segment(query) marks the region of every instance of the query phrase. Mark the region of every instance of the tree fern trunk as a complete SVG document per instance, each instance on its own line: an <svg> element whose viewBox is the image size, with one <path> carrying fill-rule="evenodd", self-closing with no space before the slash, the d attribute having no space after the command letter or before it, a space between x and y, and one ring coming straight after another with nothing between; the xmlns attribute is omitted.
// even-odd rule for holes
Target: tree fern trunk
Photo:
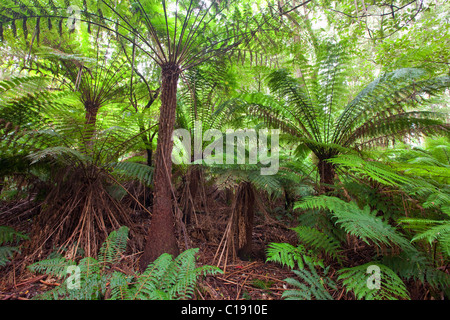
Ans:
<svg viewBox="0 0 450 320"><path fill-rule="evenodd" d="M99 106L95 105L96 104L86 102L85 105L85 111L86 109L85 118L85 136L84 140L86 146L91 146L92 144L92 139L95 133L96 120L99 108Z"/></svg>
<svg viewBox="0 0 450 320"><path fill-rule="evenodd" d="M328 193L333 190L332 186L334 183L335 168L334 167L331 163L327 162L326 159L320 159L318 163L318 169L320 180L320 194L324 194Z"/></svg>
<svg viewBox="0 0 450 320"><path fill-rule="evenodd" d="M253 225L254 215L255 197L253 188L250 182L242 182L239 186L236 196L235 211L235 215L237 227L237 254L241 260L248 260L251 258L252 250L252 241Z"/></svg>
<svg viewBox="0 0 450 320"><path fill-rule="evenodd" d="M141 270L145 270L148 264L157 259L161 254L166 253L177 255L179 251L175 235L174 220L174 216L172 210L172 197L171 174L172 165L171 156L173 144L172 137L176 115L176 102L177 86L179 75L179 66L172 64L167 64L162 67L162 81L161 102L158 137L155 159L154 182L154 202L150 228L149 228L143 255L141 258L140 265Z"/></svg>
<svg viewBox="0 0 450 320"><path fill-rule="evenodd" d="M192 216L194 215L195 207L194 208L195 201L199 188L201 181L202 174L201 173L201 169L197 164L189 166L189 167L187 172L185 176L185 183L181 199L181 205L183 213L183 220L186 225L190 224Z"/></svg>

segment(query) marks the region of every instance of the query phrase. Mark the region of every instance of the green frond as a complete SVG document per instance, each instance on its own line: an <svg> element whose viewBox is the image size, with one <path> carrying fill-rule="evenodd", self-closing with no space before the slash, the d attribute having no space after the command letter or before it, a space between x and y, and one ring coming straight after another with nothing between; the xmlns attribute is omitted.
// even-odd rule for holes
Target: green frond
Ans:
<svg viewBox="0 0 450 320"><path fill-rule="evenodd" d="M18 100L20 97L37 92L45 88L48 83L49 79L41 76L26 76L24 77L14 77L9 80L4 80L0 81L0 106L4 104L13 100Z"/></svg>
<svg viewBox="0 0 450 320"><path fill-rule="evenodd" d="M0 246L0 268L6 266L7 264L14 255L14 253L19 252L20 252L20 249L19 248L15 246L11 246L3 245L4 246Z"/></svg>
<svg viewBox="0 0 450 320"><path fill-rule="evenodd" d="M127 276L124 274L120 272L116 271L115 270L111 276L110 281L111 295L110 300L131 300L132 298L130 294L131 294L129 287L132 281L133 281L133 277L131 276Z"/></svg>
<svg viewBox="0 0 450 320"><path fill-rule="evenodd" d="M14 228L7 226L0 226L0 245L6 244L9 243L17 243L22 240L28 239L27 235L21 232L16 231Z"/></svg>
<svg viewBox="0 0 450 320"><path fill-rule="evenodd" d="M153 176L153 168L145 164L135 162L127 161L123 161L112 165L114 170L114 173L120 175L124 176L127 178L136 179L148 186L152 184Z"/></svg>
<svg viewBox="0 0 450 320"><path fill-rule="evenodd" d="M355 144L360 149L377 145L387 145L392 141L401 141L406 137L434 136L439 135L447 135L450 131L449 125L445 123L445 115L436 112L424 111L413 111L409 112L404 112L392 115L385 115L377 116L365 122L360 126L353 129L352 133L348 136L343 144L344 146Z"/></svg>
<svg viewBox="0 0 450 320"><path fill-rule="evenodd" d="M404 299L409 300L409 294L404 283L398 275L385 265L374 262L369 262L369 263L350 268L345 268L338 271L339 276L337 280L341 280L347 291L353 291L358 300L364 299L367 300L391 300Z"/></svg>
<svg viewBox="0 0 450 320"><path fill-rule="evenodd" d="M304 243L316 250L322 251L331 257L339 261L341 260L340 245L339 241L329 235L322 232L314 228L306 226L301 225L292 229L296 232L300 242Z"/></svg>
<svg viewBox="0 0 450 320"><path fill-rule="evenodd" d="M296 247L288 243L270 243L266 251L267 256L266 262L275 262L288 267L291 269L297 268L302 269L305 267L305 263L309 263L312 265L319 265L323 266L323 263L316 257L312 251L308 251L304 246L300 245Z"/></svg>
<svg viewBox="0 0 450 320"><path fill-rule="evenodd" d="M14 253L20 252L20 248L18 245L21 240L29 239L27 235L17 231L13 228L8 226L0 226L0 267L4 266L9 262L11 258L13 258Z"/></svg>
<svg viewBox="0 0 450 320"><path fill-rule="evenodd" d="M51 147L31 153L27 157L31 160L31 164L33 164L48 158L50 161L55 162L60 161L67 164L72 164L83 163L91 159L86 155L70 147L59 146L57 147Z"/></svg>
<svg viewBox="0 0 450 320"><path fill-rule="evenodd" d="M322 270L321 274L318 273L313 265L308 264L308 268L297 270L293 270L294 273L301 281L294 278L288 278L283 281L295 288L287 290L283 293L282 298L289 300L334 300L332 296L329 292L330 289L336 289L336 284L331 278L327 277L328 267Z"/></svg>
<svg viewBox="0 0 450 320"><path fill-rule="evenodd" d="M186 299L192 296L195 284L199 276L207 274L214 274L223 272L219 268L210 266L196 267L195 264L196 259L195 256L198 251L197 247L183 252L174 259L170 254L163 254L147 267L144 273L139 276L131 291L133 299L155 300L174 299Z"/></svg>
<svg viewBox="0 0 450 320"><path fill-rule="evenodd" d="M310 197L296 204L294 208L305 209L322 209L329 210L335 219L335 224L340 225L346 232L359 238L370 245L370 241L381 247L382 245L390 247L397 246L405 250L411 250L412 247L408 240L397 230L381 218L376 216L376 211L371 211L367 205L361 210L355 202L347 202L335 197L327 196Z"/></svg>
<svg viewBox="0 0 450 320"><path fill-rule="evenodd" d="M85 257L76 263L63 257L49 259L37 262L27 268L33 272L49 274L63 280L63 284L35 298L38 299L98 300L107 298L113 300L142 300L155 299L159 300L188 299L192 297L199 277L208 275L212 275L223 272L218 267L206 265L196 266L196 256L198 247L184 251L174 259L170 254L163 254L147 267L143 274L125 274L111 268L121 261L127 244L128 228L124 226L115 231L111 232L101 247L98 254L98 260L91 257ZM78 277L72 278L73 273L68 272L68 267L74 267ZM72 286L74 281L78 281L78 287Z"/></svg>
<svg viewBox="0 0 450 320"><path fill-rule="evenodd" d="M404 218L399 220L400 223L404 225L404 228L413 229L417 234L412 238L411 242L426 240L430 245L437 241L443 253L445 253L447 257L450 257L450 220L436 220L428 219L408 218Z"/></svg>
<svg viewBox="0 0 450 320"><path fill-rule="evenodd" d="M450 276L445 271L437 269L436 268L433 261L431 261L425 252L415 249L408 252L402 252L398 255L390 256L384 256L381 261L383 265L388 267L395 272L398 276L406 281L408 280L419 281L425 284L428 284L434 288L441 290L449 294L450 282Z"/></svg>
<svg viewBox="0 0 450 320"><path fill-rule="evenodd" d="M98 261L99 259L100 263L111 265L118 262L121 258L125 251L127 246L129 227L123 226L116 230L111 232L103 243L99 250Z"/></svg>
<svg viewBox="0 0 450 320"><path fill-rule="evenodd" d="M400 174L393 168L386 164L376 161L371 161L365 160L359 156L350 154L340 155L327 160L333 164L339 166L340 169L355 173L365 178L390 186L400 186L409 183L414 183L411 179Z"/></svg>
<svg viewBox="0 0 450 320"><path fill-rule="evenodd" d="M39 273L43 273L54 276L60 278L64 278L67 274L67 267L76 265L76 263L63 257L57 257L59 258L54 258L41 261L32 264L27 268L32 272Z"/></svg>

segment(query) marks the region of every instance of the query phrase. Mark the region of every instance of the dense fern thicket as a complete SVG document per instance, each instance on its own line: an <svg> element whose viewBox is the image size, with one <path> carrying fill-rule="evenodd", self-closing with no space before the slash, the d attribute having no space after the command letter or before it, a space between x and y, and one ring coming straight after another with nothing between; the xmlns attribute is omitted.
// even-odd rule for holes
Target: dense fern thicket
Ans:
<svg viewBox="0 0 450 320"><path fill-rule="evenodd" d="M0 7L0 298L18 298L83 300L180 299L394 300L450 298L450 134L449 113L450 5L445 1L373 1L369 7L364 1L149 1L78 1L3 0Z"/></svg>

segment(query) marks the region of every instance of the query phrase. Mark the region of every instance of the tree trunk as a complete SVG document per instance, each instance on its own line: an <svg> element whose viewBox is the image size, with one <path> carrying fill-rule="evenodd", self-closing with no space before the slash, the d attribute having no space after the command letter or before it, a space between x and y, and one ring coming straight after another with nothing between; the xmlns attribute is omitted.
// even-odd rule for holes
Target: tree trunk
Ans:
<svg viewBox="0 0 450 320"><path fill-rule="evenodd" d="M84 141L86 146L92 146L92 139L95 133L96 119L98 113L99 107L99 106L92 103L85 102L85 111L86 109L85 118L85 122L86 128Z"/></svg>
<svg viewBox="0 0 450 320"><path fill-rule="evenodd" d="M236 251L240 259L244 260L248 260L251 258L252 250L252 244L253 222L254 218L255 196L251 183L247 182L242 182L239 186L236 196L235 211L235 216L237 227L236 229L237 233L237 244Z"/></svg>
<svg viewBox="0 0 450 320"><path fill-rule="evenodd" d="M330 163L325 160L327 159L320 159L318 165L318 170L320 178L320 194L324 194L328 193L333 190L333 189L335 170L334 166Z"/></svg>
<svg viewBox="0 0 450 320"><path fill-rule="evenodd" d="M151 222L148 232L144 252L140 261L140 270L145 270L149 263L154 262L162 253L168 253L177 256L179 251L175 234L174 222L174 217L172 209L172 196L171 173L172 165L171 156L173 144L172 137L176 115L176 102L177 86L179 75L179 66L172 64L162 66L162 81L161 102L158 137L155 159L154 182L154 201Z"/></svg>
<svg viewBox="0 0 450 320"><path fill-rule="evenodd" d="M190 224L193 215L195 211L195 202L201 181L202 174L201 173L201 169L198 165L194 164L194 165L189 166L188 170L184 178L185 179L181 196L180 200L180 204L182 209L183 215L183 221L186 225Z"/></svg>

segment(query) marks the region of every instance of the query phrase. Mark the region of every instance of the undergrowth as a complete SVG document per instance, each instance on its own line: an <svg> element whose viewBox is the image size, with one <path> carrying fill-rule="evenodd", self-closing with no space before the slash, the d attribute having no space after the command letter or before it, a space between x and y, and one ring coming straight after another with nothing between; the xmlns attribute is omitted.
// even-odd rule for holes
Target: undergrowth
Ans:
<svg viewBox="0 0 450 320"><path fill-rule="evenodd" d="M98 259L86 257L77 262L61 257L40 261L28 266L32 272L43 273L62 279L62 284L53 289L35 297L35 299L80 300L160 300L189 299L193 297L196 284L200 276L213 275L223 271L215 266L204 265L197 267L196 260L197 248L189 249L174 257L168 254L164 254L150 264L143 273L124 273L118 266L123 257L127 244L128 228L124 226L115 231L111 232L99 250Z"/></svg>

